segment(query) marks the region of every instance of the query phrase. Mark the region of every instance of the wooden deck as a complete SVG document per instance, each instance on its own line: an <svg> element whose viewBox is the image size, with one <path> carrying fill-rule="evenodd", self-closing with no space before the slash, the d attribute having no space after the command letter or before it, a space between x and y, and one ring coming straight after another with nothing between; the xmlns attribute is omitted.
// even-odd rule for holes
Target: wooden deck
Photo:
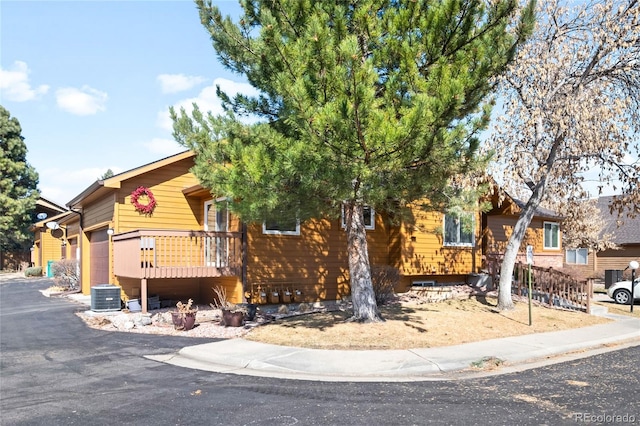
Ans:
<svg viewBox="0 0 640 426"><path fill-rule="evenodd" d="M241 276L244 256L242 234L229 232L181 231L153 230L138 230L112 236L113 246L114 272L116 276L142 279Z"/></svg>

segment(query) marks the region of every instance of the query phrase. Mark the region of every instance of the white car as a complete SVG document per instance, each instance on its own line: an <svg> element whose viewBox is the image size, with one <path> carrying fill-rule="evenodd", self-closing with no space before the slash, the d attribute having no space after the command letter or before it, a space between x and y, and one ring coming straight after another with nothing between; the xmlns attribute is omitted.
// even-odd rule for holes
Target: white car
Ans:
<svg viewBox="0 0 640 426"><path fill-rule="evenodd" d="M617 282L611 285L607 291L609 297L611 297L616 303L621 304L630 304L631 294L631 280ZM635 279L634 284L634 304L639 303L636 301L640 300L640 277Z"/></svg>

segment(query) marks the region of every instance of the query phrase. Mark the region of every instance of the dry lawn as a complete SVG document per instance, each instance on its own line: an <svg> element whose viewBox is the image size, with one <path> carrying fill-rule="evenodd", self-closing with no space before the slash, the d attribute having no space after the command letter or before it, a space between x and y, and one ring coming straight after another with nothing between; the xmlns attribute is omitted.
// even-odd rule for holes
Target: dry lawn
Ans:
<svg viewBox="0 0 640 426"><path fill-rule="evenodd" d="M595 304L607 307L609 313L619 315L623 315L638 318L640 319L640 303L636 301L634 304L634 310L632 314L630 311L630 305L624 305L616 304L612 299L607 301L598 301L594 302Z"/></svg>
<svg viewBox="0 0 640 426"><path fill-rule="evenodd" d="M609 322L610 320L581 313L550 308L534 304L532 310L532 325L530 326L527 300L515 301L515 310L501 313L496 311L497 298L489 296L472 296L464 299L456 299L435 303L421 303L413 301L406 301L381 307L381 312L386 321L381 323L367 324L348 322L349 312L339 311L306 314L283 318L272 323L255 328L244 337L249 340L281 345L321 349L344 349L353 350L422 348L454 345L481 340L575 328Z"/></svg>

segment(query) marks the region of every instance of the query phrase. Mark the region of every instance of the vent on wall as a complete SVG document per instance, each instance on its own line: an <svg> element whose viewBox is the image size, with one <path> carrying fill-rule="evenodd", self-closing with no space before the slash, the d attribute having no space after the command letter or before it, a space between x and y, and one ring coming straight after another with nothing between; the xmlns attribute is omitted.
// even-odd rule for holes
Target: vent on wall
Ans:
<svg viewBox="0 0 640 426"><path fill-rule="evenodd" d="M431 287L436 286L436 281L434 280L423 280L419 281L413 281L412 284L413 287Z"/></svg>
<svg viewBox="0 0 640 426"><path fill-rule="evenodd" d="M120 287L112 284L102 284L91 287L91 310L96 312L111 311L119 311L121 308L120 291Z"/></svg>

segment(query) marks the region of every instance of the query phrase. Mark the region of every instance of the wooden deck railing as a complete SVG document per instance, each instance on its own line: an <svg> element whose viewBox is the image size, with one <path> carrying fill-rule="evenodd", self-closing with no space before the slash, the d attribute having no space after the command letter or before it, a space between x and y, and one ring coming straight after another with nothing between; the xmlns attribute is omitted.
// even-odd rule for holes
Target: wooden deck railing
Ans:
<svg viewBox="0 0 640 426"><path fill-rule="evenodd" d="M589 314L591 309L590 300L593 294L593 280L581 281L576 279L567 274L552 268L545 268L532 266L532 299L546 303L553 306L584 311ZM528 265L523 263L515 263L512 284L512 293L523 296L527 296L528 290ZM487 256L484 266L492 279L493 285L497 288L500 278L500 269L502 258L498 256Z"/></svg>
<svg viewBox="0 0 640 426"><path fill-rule="evenodd" d="M118 276L142 279L157 278L176 278L242 276L243 256L242 233L224 232L148 230L138 230L115 235L112 238L113 244L114 274Z"/></svg>
<svg viewBox="0 0 640 426"><path fill-rule="evenodd" d="M531 266L532 284L532 299L537 300L550 305L567 309L580 310L590 313L590 300L592 293L591 282L587 281L580 281L562 272L549 268L544 268ZM512 289L513 293L524 296L528 295L528 264L517 263L514 269L514 283Z"/></svg>

